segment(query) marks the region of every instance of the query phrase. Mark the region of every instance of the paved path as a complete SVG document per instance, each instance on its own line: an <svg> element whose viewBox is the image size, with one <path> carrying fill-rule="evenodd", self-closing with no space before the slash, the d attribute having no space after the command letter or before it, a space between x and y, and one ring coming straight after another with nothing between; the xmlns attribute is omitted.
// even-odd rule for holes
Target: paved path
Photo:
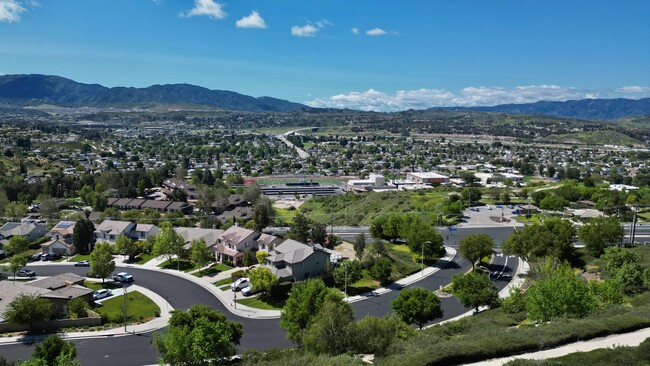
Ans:
<svg viewBox="0 0 650 366"><path fill-rule="evenodd" d="M609 348L620 346L625 346L636 347L647 338L650 337L650 327L633 332L598 338L587 341L576 342L548 350L533 352L515 356L488 360L475 363L467 364L473 366L495 366L502 365L510 361L517 359L543 360L545 359L559 357L577 352L588 352L596 349Z"/></svg>

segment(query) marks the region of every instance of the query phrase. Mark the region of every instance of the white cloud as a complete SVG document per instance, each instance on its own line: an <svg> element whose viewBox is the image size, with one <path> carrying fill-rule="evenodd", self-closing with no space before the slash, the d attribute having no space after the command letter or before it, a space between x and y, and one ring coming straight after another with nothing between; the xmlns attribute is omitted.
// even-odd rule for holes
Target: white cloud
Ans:
<svg viewBox="0 0 650 366"><path fill-rule="evenodd" d="M636 86L626 86L615 89L617 93L629 94L630 93L650 93L650 87Z"/></svg>
<svg viewBox="0 0 650 366"><path fill-rule="evenodd" d="M306 25L299 27L301 26L293 26L291 29L291 33L293 36L302 37L312 37L321 29L316 27L311 24L306 24Z"/></svg>
<svg viewBox="0 0 650 366"><path fill-rule="evenodd" d="M330 26L334 24L325 19L323 19L315 22L318 27L321 28L325 28L326 26Z"/></svg>
<svg viewBox="0 0 650 366"><path fill-rule="evenodd" d="M308 101L304 104L314 107L337 108L346 108L370 111L397 111L409 109L423 109L435 107L470 106L486 106L515 103L530 103L540 101L560 101L595 98L614 97L617 90L623 90L623 88L597 91L579 90L574 88L554 85L532 85L507 88L501 87L466 87L456 93L442 89L432 89L400 90L391 95L373 89L363 92L353 92L337 95L327 98ZM648 89L645 94L650 94Z"/></svg>
<svg viewBox="0 0 650 366"><path fill-rule="evenodd" d="M359 35L360 33L358 28L355 27L351 29L351 32L355 35Z"/></svg>
<svg viewBox="0 0 650 366"><path fill-rule="evenodd" d="M197 16L207 16L213 19L223 19L227 14L223 9L223 4L219 3L214 0L195 0L193 8L186 13L182 13L179 15L188 17Z"/></svg>
<svg viewBox="0 0 650 366"><path fill-rule="evenodd" d="M7 22L9 23L14 22L18 22L20 19L20 14L27 10L16 0L0 0L0 22Z"/></svg>
<svg viewBox="0 0 650 366"><path fill-rule="evenodd" d="M236 26L242 28L253 28L266 29L267 27L265 22L263 18L259 15L258 11L254 11L248 16L246 16L236 21Z"/></svg>
<svg viewBox="0 0 650 366"><path fill-rule="evenodd" d="M386 35L387 33L386 31L380 28L373 28L373 29L366 31L366 34L370 36L379 36Z"/></svg>

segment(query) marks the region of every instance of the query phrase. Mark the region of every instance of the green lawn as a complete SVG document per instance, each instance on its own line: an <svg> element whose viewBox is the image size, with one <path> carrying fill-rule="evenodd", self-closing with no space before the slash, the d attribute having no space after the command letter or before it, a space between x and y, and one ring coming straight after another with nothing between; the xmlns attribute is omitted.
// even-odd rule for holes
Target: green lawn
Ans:
<svg viewBox="0 0 650 366"><path fill-rule="evenodd" d="M78 254L68 259L69 262L78 262L83 260L90 261L90 254L82 255L84 254Z"/></svg>
<svg viewBox="0 0 650 366"><path fill-rule="evenodd" d="M149 298L137 291L132 291L127 293L127 310L128 322L140 322L147 319L152 318L160 314L160 308ZM95 309L96 312L107 318L109 322L119 323L123 313L123 308L122 308L124 301L123 296L118 296L102 302L102 306Z"/></svg>
<svg viewBox="0 0 650 366"><path fill-rule="evenodd" d="M257 179L256 182L261 185L280 185L290 183L297 183L301 181L311 181L315 183L326 184L336 184L340 185L341 181L336 178L330 177L319 177L311 178L307 177L303 178L301 177L299 178L265 178Z"/></svg>
<svg viewBox="0 0 650 366"><path fill-rule="evenodd" d="M643 213L639 213L638 215L639 219L640 217L643 221L650 222L650 212L647 212Z"/></svg>
<svg viewBox="0 0 650 366"><path fill-rule="evenodd" d="M194 276L199 277L213 274L225 271L232 269L232 267L226 265L221 263L217 263L208 269L203 271L200 271L193 273Z"/></svg>
<svg viewBox="0 0 650 366"><path fill-rule="evenodd" d="M171 269L176 270L180 268L181 271L186 272L187 272L198 269L198 266L195 265L188 261L181 260L179 264L175 259L174 259L163 262L158 267L165 269Z"/></svg>
<svg viewBox="0 0 650 366"><path fill-rule="evenodd" d="M228 284L232 283L232 279L230 278L227 278L214 282L214 285L218 287L225 285L230 285Z"/></svg>
<svg viewBox="0 0 650 366"><path fill-rule="evenodd" d="M270 294L263 296L245 298L242 294L237 296L242 298L237 300L237 302L250 307L269 310L280 310L283 308L288 297L289 291L291 290L292 284L288 282L284 282L274 287Z"/></svg>
<svg viewBox="0 0 650 366"><path fill-rule="evenodd" d="M410 255L411 251L410 248L405 244L392 244L394 245L390 245L389 249L391 249L395 251L405 253L409 253Z"/></svg>
<svg viewBox="0 0 650 366"><path fill-rule="evenodd" d="M146 263L156 257L154 255L150 253L142 253L140 254L133 259L135 260L129 263L138 264L140 264L141 265Z"/></svg>
<svg viewBox="0 0 650 366"><path fill-rule="evenodd" d="M94 290L96 291L103 288L110 289L121 288L121 285L117 284L113 282L107 282L101 283L103 282L84 281L84 286Z"/></svg>
<svg viewBox="0 0 650 366"><path fill-rule="evenodd" d="M252 297L250 298L245 298L236 300L237 303L250 307L255 308L267 310L282 310L282 307L277 307L270 303L265 301L258 297Z"/></svg>

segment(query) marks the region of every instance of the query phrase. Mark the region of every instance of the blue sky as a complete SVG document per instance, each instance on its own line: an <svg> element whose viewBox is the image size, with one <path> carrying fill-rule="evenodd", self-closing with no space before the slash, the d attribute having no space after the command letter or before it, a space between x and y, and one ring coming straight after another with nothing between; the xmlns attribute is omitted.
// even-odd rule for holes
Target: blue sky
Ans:
<svg viewBox="0 0 650 366"><path fill-rule="evenodd" d="M513 0L509 1L411 0L0 0L0 74L32 73L56 74L82 82L114 86L145 86L170 83L190 83L214 89L231 90L254 96L272 96L317 106L344 107L385 111L455 105L485 105L598 97L650 97L650 0L602 1Z"/></svg>

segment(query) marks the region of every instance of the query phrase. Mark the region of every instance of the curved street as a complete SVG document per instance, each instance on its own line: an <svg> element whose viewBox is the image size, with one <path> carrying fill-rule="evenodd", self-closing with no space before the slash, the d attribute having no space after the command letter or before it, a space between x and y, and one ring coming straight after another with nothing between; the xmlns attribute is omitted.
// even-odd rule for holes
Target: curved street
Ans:
<svg viewBox="0 0 650 366"><path fill-rule="evenodd" d="M240 322L244 325L244 333L239 349L239 353L251 348L262 350L274 347L288 347L293 346L279 325L279 319L253 319L234 315L209 291L198 284L168 272L156 271L130 267L117 267L116 272L123 270L132 273L138 285L152 290L165 298L175 309L186 309L195 304L203 304L208 305L224 313L228 319ZM152 332L136 335L95 338L71 339L76 343L79 357L82 364L105 365L132 365L157 364L156 353L151 344ZM457 254L454 259L437 272L406 287L421 287L434 290L449 284L454 274L468 271L471 265ZM357 320L367 315L378 316L389 315L392 311L390 301L399 295L397 290L352 303ZM488 269L498 290L502 289L509 283L519 264L518 259L497 254ZM9 360L25 359L31 355L33 348L28 339L22 344L0 345L2 355ZM85 276L89 269L70 265L41 265L35 268L40 276L50 276L66 272L70 272ZM440 321L450 319L465 313L470 310L460 305L454 297L441 300L444 316ZM455 239L465 235L464 229L462 234L458 232L452 233Z"/></svg>

